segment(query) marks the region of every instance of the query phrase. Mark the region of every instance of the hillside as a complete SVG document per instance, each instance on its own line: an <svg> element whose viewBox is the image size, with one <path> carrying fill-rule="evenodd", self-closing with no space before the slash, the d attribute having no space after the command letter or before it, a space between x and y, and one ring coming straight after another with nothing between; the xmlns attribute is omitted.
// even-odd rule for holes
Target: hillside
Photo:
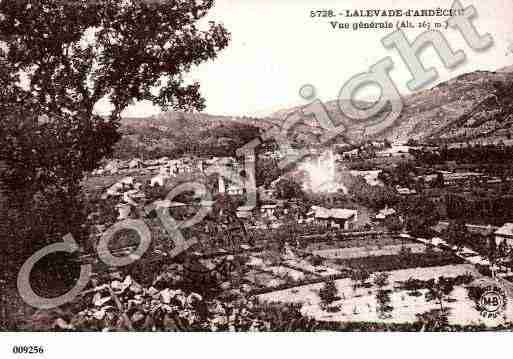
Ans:
<svg viewBox="0 0 513 359"><path fill-rule="evenodd" d="M409 139L433 140L437 142L457 142L473 140L493 140L509 138L513 131L513 66L493 72L479 71L461 75L432 88L404 97L404 107L400 116L392 127L370 139L387 139L391 141L405 142ZM233 155L236 149L250 141L269 128L283 123L289 115L300 109L300 106L276 111L268 118L216 116L200 113L167 112L156 116L145 118L123 118L121 129L123 137L116 147L115 157L124 158L140 157L179 156L186 153L214 155ZM294 126L290 140L306 144L314 144L323 132L318 122L311 118ZM336 125L352 123L339 111L339 101L326 102L326 107ZM349 126L349 132L355 134L361 133L361 126ZM374 121L387 114L387 110L370 119ZM364 107L369 103L361 102L357 104ZM342 107L345 101L341 101Z"/></svg>
<svg viewBox="0 0 513 359"><path fill-rule="evenodd" d="M232 155L236 149L258 136L260 132L270 126L269 122L264 119L241 117L215 116L202 113L185 113L172 111L145 118L124 118L121 123L122 138L116 146L114 156L118 158L177 156L187 153L218 155Z"/></svg>
<svg viewBox="0 0 513 359"><path fill-rule="evenodd" d="M392 141L404 142L411 138L418 139L432 139L438 141L455 141L506 137L513 131L512 127L513 121L511 105L513 101L513 67L509 67L494 72L478 71L462 75L429 89L404 97L404 108L395 125L384 132L376 136L376 140L386 138ZM338 100L325 103L332 119L337 124L346 124L350 123L347 117L340 112ZM273 117L283 118L298 108L292 108L274 112ZM377 114L371 121L377 120L384 114ZM317 123L310 123L309 126L318 127ZM354 132L359 126L351 126ZM365 102L359 104L365 106Z"/></svg>

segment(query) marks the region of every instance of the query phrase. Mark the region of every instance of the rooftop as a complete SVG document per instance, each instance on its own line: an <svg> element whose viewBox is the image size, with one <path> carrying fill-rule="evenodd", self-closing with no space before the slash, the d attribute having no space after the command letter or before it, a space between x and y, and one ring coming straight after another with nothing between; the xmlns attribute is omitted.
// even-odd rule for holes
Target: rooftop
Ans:
<svg viewBox="0 0 513 359"><path fill-rule="evenodd" d="M352 209L329 209L317 206L312 206L312 211L316 219L317 218L326 219L330 218L343 219L349 219L357 215L357 211Z"/></svg>
<svg viewBox="0 0 513 359"><path fill-rule="evenodd" d="M513 223L506 223L496 231L495 230L495 234L498 235L509 236L513 236Z"/></svg>

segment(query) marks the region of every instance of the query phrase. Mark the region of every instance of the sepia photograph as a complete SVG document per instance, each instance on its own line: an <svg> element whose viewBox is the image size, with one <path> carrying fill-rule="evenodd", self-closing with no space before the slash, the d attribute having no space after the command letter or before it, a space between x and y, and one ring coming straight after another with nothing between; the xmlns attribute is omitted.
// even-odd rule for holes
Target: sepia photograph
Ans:
<svg viewBox="0 0 513 359"><path fill-rule="evenodd" d="M0 0L0 337L6 356L53 358L49 337L22 337L26 333L53 333L71 346L92 332L91 348L114 332L138 332L123 340L135 343L145 336L164 344L163 332L224 333L246 345L266 347L261 336L242 336L233 333L283 333L314 344L313 332L336 334L348 342L356 332L399 332L420 339L432 332L479 332L478 337L513 331L513 2L509 0L346 0L236 0Z"/></svg>

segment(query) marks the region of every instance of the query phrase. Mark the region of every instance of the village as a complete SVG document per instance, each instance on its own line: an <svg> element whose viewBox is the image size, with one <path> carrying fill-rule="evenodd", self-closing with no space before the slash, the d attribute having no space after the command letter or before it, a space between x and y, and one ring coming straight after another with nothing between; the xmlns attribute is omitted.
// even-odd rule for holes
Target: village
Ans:
<svg viewBox="0 0 513 359"><path fill-rule="evenodd" d="M309 154L290 171L264 184L244 174L248 158L186 156L179 158L108 160L85 180L100 203L90 217L95 225L93 243L110 225L131 218L142 218L151 223L157 239L149 258L165 256L173 242L144 207L151 202L168 212L175 219L184 221L202 211L206 215L196 224L183 230L184 236L195 240L186 259L169 265L178 274L189 276L204 290L214 282L224 291L238 291L270 302L301 303L304 314L326 322L360 322L407 323L440 311L440 303L429 298L428 289L440 280L454 281L454 287L442 300L442 311L447 314L448 322L455 325L502 325L513 319L507 310L499 322L481 317L470 293L476 282L493 283L500 281L513 292L512 250L513 246L513 213L503 204L510 197L512 176L508 173L490 171L489 167L455 161L443 161L438 164L424 163L426 155L455 150L431 145L393 144L375 141L350 150L341 146L309 149ZM201 182L210 196L182 193L170 199L167 195L174 186L191 181ZM277 162L288 154L278 150L259 152L249 165L258 167L261 159ZM128 253L135 244L125 232L116 238L114 246L118 253ZM320 294L329 284L338 294L326 302ZM255 188L256 203L247 202L250 188ZM495 220L486 221L486 210L492 211ZM502 217L497 215L496 205L504 207ZM509 145L492 146L509 152ZM474 212L463 210L473 203ZM91 257L84 253L83 260L90 261Z"/></svg>

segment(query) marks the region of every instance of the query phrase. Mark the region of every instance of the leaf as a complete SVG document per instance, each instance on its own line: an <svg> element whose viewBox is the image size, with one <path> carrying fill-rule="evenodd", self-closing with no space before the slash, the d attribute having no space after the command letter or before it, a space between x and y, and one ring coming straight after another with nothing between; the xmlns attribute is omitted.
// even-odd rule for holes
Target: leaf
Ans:
<svg viewBox="0 0 513 359"><path fill-rule="evenodd" d="M197 302L201 302L203 298L202 297L202 296L196 293L192 293L187 297L186 302L191 305Z"/></svg>
<svg viewBox="0 0 513 359"><path fill-rule="evenodd" d="M118 281L116 280L111 283L111 288L116 291L116 294L122 294L125 290L131 286L132 282L132 280L130 276L127 276L123 282Z"/></svg>
<svg viewBox="0 0 513 359"><path fill-rule="evenodd" d="M106 313L105 310L102 309L94 312L93 313L93 317L98 320L100 320L104 319Z"/></svg>
<svg viewBox="0 0 513 359"><path fill-rule="evenodd" d="M130 285L129 290L132 292L137 294L142 292L143 289L141 285L135 282L134 282Z"/></svg>
<svg viewBox="0 0 513 359"><path fill-rule="evenodd" d="M147 292L149 296L154 296L158 294L159 294L159 292L156 288L152 287L150 287Z"/></svg>
<svg viewBox="0 0 513 359"><path fill-rule="evenodd" d="M111 288L117 291L121 291L123 287L123 283L117 280L115 280L111 282Z"/></svg>
<svg viewBox="0 0 513 359"><path fill-rule="evenodd" d="M163 303L168 304L170 304L171 300L171 299L173 296L169 288L166 289L161 291L160 293L160 297Z"/></svg>
<svg viewBox="0 0 513 359"><path fill-rule="evenodd" d="M131 319L133 323L137 323L145 319L146 315L141 312L138 311L132 315Z"/></svg>
<svg viewBox="0 0 513 359"><path fill-rule="evenodd" d="M132 283L136 283L132 280L131 276L126 276L124 281L123 284L124 286L129 287Z"/></svg>
<svg viewBox="0 0 513 359"><path fill-rule="evenodd" d="M93 304L98 307L100 307L112 299L110 296L102 298L100 293L96 293L94 297L93 298Z"/></svg>

